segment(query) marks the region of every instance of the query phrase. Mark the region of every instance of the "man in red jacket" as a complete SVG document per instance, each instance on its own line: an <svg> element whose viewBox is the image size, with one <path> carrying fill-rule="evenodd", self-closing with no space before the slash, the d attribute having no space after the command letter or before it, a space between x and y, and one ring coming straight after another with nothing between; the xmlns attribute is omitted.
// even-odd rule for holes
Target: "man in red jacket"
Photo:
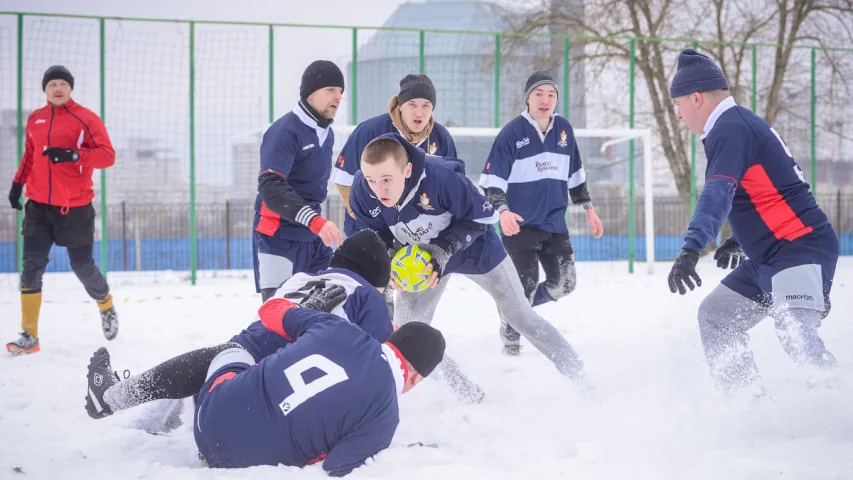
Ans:
<svg viewBox="0 0 853 480"><path fill-rule="evenodd" d="M5 345L12 355L39 352L38 320L41 303L42 279L53 244L66 247L72 270L83 284L87 292L99 305L103 333L108 340L115 339L118 329L118 321L106 279L94 263L93 250L95 223L95 212L92 202L94 197L92 177L94 170L112 166L115 161L115 153L103 123L98 115L71 100L74 78L64 66L52 66L45 72L42 83L48 104L33 112L27 120L25 151L9 195L12 208L23 210L20 202L23 186L27 187L27 200L22 228L23 242L23 270L21 276L22 333L18 339Z"/></svg>

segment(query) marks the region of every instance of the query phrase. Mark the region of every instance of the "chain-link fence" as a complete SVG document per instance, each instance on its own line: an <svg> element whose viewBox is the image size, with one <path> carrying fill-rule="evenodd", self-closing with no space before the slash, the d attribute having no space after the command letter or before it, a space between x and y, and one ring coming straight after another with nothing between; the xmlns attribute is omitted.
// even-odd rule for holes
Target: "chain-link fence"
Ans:
<svg viewBox="0 0 853 480"><path fill-rule="evenodd" d="M842 252L850 254L853 171L853 136L843 128L853 122L844 68L853 65L853 49L794 47L782 88L766 74L775 60L776 45L744 44L734 57L713 43L636 38L576 38L565 36L407 29L164 21L0 12L0 178L13 178L23 151L23 126L29 113L45 103L40 81L45 70L56 63L69 67L75 78L74 99L103 117L118 157L114 168L95 172L96 206L99 213L96 261L107 271L180 271L251 268L251 221L258 169L257 133L296 104L302 71L312 61L322 57L336 62L346 74L346 88L336 123L350 125L387 111L389 99L398 92L400 78L409 73L426 72L437 86L436 120L449 127L500 127L523 111L524 80L534 69L549 68L559 80L561 94L558 110L578 128L640 128L653 131L653 159L640 159L641 148L624 144L588 174L604 176L590 190L607 230L606 237L595 241L587 236L582 212L569 212L579 261L645 259L641 161L653 162L656 260L674 258L701 183L704 161L701 142L680 125L668 100L660 101L675 69L677 53L688 45L728 58L732 91L738 102L766 116L785 139L842 239ZM9 209L0 211L0 272L16 271L20 215ZM635 242L623 241L629 233L628 197L635 196ZM53 249L49 271L68 269L63 249ZM339 199L330 188L329 216L341 219ZM779 97L779 111L763 112L771 97ZM653 52L660 52L661 68L649 68ZM465 163L478 164L485 158L467 158ZM635 256L625 250L633 244Z"/></svg>

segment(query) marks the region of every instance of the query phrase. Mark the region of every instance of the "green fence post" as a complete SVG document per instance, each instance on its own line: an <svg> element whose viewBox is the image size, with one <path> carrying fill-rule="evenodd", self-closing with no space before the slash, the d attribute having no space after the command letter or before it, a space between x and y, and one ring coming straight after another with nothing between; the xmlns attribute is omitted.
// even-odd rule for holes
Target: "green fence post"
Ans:
<svg viewBox="0 0 853 480"><path fill-rule="evenodd" d="M101 268L104 275L108 276L108 233L107 229L108 225L107 190L107 174L106 169L100 169L101 213ZM105 59L105 18L99 19L100 35L100 110L102 122L106 125L106 106Z"/></svg>
<svg viewBox="0 0 853 480"><path fill-rule="evenodd" d="M195 165L195 98L194 88L195 76L195 22L190 22L189 29L190 33L189 46L189 128L190 141L189 145L190 177L190 252L191 274L191 284L196 286L197 278L197 243L196 220L196 196Z"/></svg>
<svg viewBox="0 0 853 480"><path fill-rule="evenodd" d="M351 64L352 72L352 86L351 90L352 94L351 106L351 125L358 125L357 103L358 95L358 81L357 83L358 75L358 28L352 28L352 66Z"/></svg>
<svg viewBox="0 0 853 480"><path fill-rule="evenodd" d="M493 128L500 128L500 79L501 57L501 38L500 34L495 34L495 68L494 91L494 121Z"/></svg>
<svg viewBox="0 0 853 480"><path fill-rule="evenodd" d="M751 108L753 112L757 114L757 93L758 89L757 70L757 46L753 44L752 47L752 89Z"/></svg>
<svg viewBox="0 0 853 480"><path fill-rule="evenodd" d="M564 41L563 64L563 113L566 119L569 120L570 104L570 38L565 36Z"/></svg>
<svg viewBox="0 0 853 480"><path fill-rule="evenodd" d="M23 154L24 146L23 93L23 42L24 38L23 31L24 23L23 18L24 14L17 14L18 41L17 48L17 155L19 168ZM17 238L17 266L19 275L22 271L23 243L23 237L21 233L23 217L23 213L16 210ZM20 200L24 201L23 194Z"/></svg>
<svg viewBox="0 0 853 480"><path fill-rule="evenodd" d="M273 25L269 25L268 39L269 45L269 57L268 61L269 65L269 123L271 124L275 121L274 86L274 29Z"/></svg>
<svg viewBox="0 0 853 480"><path fill-rule="evenodd" d="M810 116L810 138L811 160L811 175L810 180L812 195L816 194L816 186L817 182L816 173L816 164L817 160L816 155L816 48L811 48L811 62L810 75L811 79L810 94L810 103L811 107Z"/></svg>
<svg viewBox="0 0 853 480"><path fill-rule="evenodd" d="M422 29L419 33L419 73L424 74L425 72L425 33Z"/></svg>
<svg viewBox="0 0 853 480"><path fill-rule="evenodd" d="M696 170L696 135L691 133L690 153L691 157L690 178L690 207L691 217L695 210L697 197ZM698 42L694 41L693 46L694 49L698 49Z"/></svg>
<svg viewBox="0 0 853 480"><path fill-rule="evenodd" d="M628 203L628 241L629 273L634 273L634 263L636 255L635 248L635 209L634 190L635 182L634 178L635 150L635 139L629 140L629 153L628 174L629 178ZM633 129L635 121L635 76L636 38L632 38L630 45L629 72L629 128Z"/></svg>

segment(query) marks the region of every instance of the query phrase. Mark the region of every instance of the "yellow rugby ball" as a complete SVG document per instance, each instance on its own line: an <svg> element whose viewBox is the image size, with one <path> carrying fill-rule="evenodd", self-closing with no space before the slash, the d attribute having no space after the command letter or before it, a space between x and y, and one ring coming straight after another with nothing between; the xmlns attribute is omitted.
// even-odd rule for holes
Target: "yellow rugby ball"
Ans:
<svg viewBox="0 0 853 480"><path fill-rule="evenodd" d="M393 281L405 291L410 292L418 292L427 288L430 274L425 271L431 259L430 253L415 245L408 245L397 252L392 259L391 264L391 272Z"/></svg>

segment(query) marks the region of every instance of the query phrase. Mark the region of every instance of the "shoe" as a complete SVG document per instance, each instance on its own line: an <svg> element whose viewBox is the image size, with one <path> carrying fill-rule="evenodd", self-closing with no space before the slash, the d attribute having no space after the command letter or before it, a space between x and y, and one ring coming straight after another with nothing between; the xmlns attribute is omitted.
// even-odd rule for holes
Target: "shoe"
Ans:
<svg viewBox="0 0 853 480"><path fill-rule="evenodd" d="M502 351L503 354L510 356L519 356L521 353L521 347L520 343L521 337L520 333L515 330L504 320L502 314L501 317L500 333L502 341L504 345Z"/></svg>
<svg viewBox="0 0 853 480"><path fill-rule="evenodd" d="M35 353L40 351L40 346L39 339L32 337L26 332L21 332L20 337L14 341L6 344L6 348L9 353L13 355L19 355Z"/></svg>
<svg viewBox="0 0 853 480"><path fill-rule="evenodd" d="M502 354L509 356L521 356L521 345L513 344L509 345L504 345L502 349Z"/></svg>
<svg viewBox="0 0 853 480"><path fill-rule="evenodd" d="M104 394L110 387L120 382L121 380L117 372L112 371L109 353L106 348L100 347L93 355L90 360L87 377L88 383L88 389L86 397L86 410L90 417L94 419L102 418L113 414L114 413L109 406L104 400ZM130 372L125 370L125 378L129 377Z"/></svg>
<svg viewBox="0 0 853 480"><path fill-rule="evenodd" d="M117 337L118 329L118 321L116 312L113 306L107 310L100 312L103 334L107 340L112 340Z"/></svg>
<svg viewBox="0 0 853 480"><path fill-rule="evenodd" d="M468 388L456 392L459 400L464 403L469 404L480 404L484 400L485 394L481 387L477 385L472 385L476 388L472 389Z"/></svg>

